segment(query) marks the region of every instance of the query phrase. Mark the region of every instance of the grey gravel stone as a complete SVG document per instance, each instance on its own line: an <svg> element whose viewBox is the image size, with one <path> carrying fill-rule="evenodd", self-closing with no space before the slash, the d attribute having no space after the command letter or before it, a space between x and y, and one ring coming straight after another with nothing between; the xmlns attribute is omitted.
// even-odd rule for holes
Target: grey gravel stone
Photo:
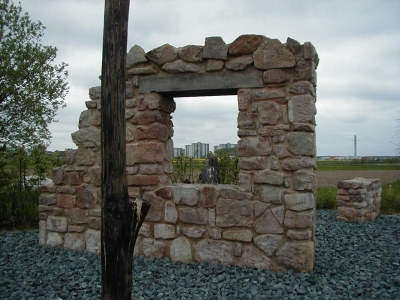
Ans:
<svg viewBox="0 0 400 300"><path fill-rule="evenodd" d="M400 217L384 216L372 222L357 224L336 221L337 211L317 210L317 244L315 269L309 273L277 273L246 267L221 266L203 263L188 263L172 262L166 258L157 260L138 257L134 258L133 273L133 299L380 299L400 299L399 247L400 227ZM0 232L0 299L100 299L101 285L101 267L100 256L82 251L76 251L38 246L38 231Z"/></svg>

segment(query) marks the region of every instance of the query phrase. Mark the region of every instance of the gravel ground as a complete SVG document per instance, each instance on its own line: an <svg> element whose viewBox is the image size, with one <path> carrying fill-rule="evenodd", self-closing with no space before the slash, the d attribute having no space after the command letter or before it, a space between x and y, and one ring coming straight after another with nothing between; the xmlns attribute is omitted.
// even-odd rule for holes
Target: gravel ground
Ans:
<svg viewBox="0 0 400 300"><path fill-rule="evenodd" d="M374 221L361 224L343 223L335 222L336 211L321 210L317 211L317 235L316 264L312 273L276 273L259 269L212 265L203 263L174 263L166 259L156 260L139 257L135 258L133 276L133 299L381 299L400 299L400 284L399 261L400 217L384 216ZM38 231L4 232L0 234L1 241L0 264L0 299L100 299L101 284L100 279L101 265L99 256L83 252L78 252L38 246Z"/></svg>

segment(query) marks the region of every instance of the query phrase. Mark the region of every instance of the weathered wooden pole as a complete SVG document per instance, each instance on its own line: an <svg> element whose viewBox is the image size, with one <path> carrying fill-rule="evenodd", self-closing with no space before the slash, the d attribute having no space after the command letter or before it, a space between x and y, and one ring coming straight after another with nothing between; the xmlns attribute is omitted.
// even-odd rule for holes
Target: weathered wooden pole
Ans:
<svg viewBox="0 0 400 300"><path fill-rule="evenodd" d="M138 198L134 201L129 201L126 176L126 139L125 110L126 68L127 36L129 9L129 0L106 0L105 4L101 85L101 140L102 162L102 221L101 244L102 279L102 299L120 300L125 299L131 300L132 286L132 268L133 252L138 232L150 206L148 202Z"/></svg>

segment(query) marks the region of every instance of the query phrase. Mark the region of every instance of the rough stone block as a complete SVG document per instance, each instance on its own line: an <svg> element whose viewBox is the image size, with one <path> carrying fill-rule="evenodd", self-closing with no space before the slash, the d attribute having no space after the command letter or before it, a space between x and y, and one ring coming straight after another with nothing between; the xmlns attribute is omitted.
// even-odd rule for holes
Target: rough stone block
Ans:
<svg viewBox="0 0 400 300"><path fill-rule="evenodd" d="M187 45L189 46L185 46L180 49L179 50L179 57L184 60L190 62L198 62L202 61L202 52L204 47L203 46L191 45Z"/></svg>
<svg viewBox="0 0 400 300"><path fill-rule="evenodd" d="M245 242L251 242L253 236L251 231L249 230L241 230L237 229L239 230L227 230L223 232L223 238L227 240L231 240Z"/></svg>
<svg viewBox="0 0 400 300"><path fill-rule="evenodd" d="M207 230L206 228L198 226L186 226L181 228L183 234L188 237L191 238L201 238L203 235Z"/></svg>
<svg viewBox="0 0 400 300"><path fill-rule="evenodd" d="M286 227L296 229L305 229L312 228L314 224L315 220L315 211L307 211L295 212L290 210L286 210L284 224Z"/></svg>
<svg viewBox="0 0 400 300"><path fill-rule="evenodd" d="M182 222L186 223L203 225L207 224L208 220L208 212L206 209L202 208L196 208L198 209L185 207L181 207L177 209L179 213L179 218Z"/></svg>
<svg viewBox="0 0 400 300"><path fill-rule="evenodd" d="M174 197L173 200L175 204L186 205L193 206L197 205L198 201L198 192L197 188L191 187L179 186L177 187L173 187L173 193Z"/></svg>
<svg viewBox="0 0 400 300"><path fill-rule="evenodd" d="M204 208L211 208L215 206L219 193L219 191L212 185L204 185L204 186L201 190L200 194L201 196L201 200Z"/></svg>
<svg viewBox="0 0 400 300"><path fill-rule="evenodd" d="M195 245L195 251L196 255L200 258L200 260L205 262L219 264L232 264L234 260L233 243L219 240L214 240L206 239L202 240Z"/></svg>
<svg viewBox="0 0 400 300"><path fill-rule="evenodd" d="M295 211L302 211L312 209L315 207L315 201L314 194L312 193L305 193L303 194L286 194L284 197L285 202L286 206L287 209Z"/></svg>
<svg viewBox="0 0 400 300"><path fill-rule="evenodd" d="M314 156L316 151L315 146L315 141L314 134L310 133L298 132L294 132L292 133L288 133L287 137L288 143L288 150L289 150L295 154L298 155Z"/></svg>
<svg viewBox="0 0 400 300"><path fill-rule="evenodd" d="M241 35L234 41L229 45L229 49L228 51L230 55L243 55L253 53L262 43L267 41L270 40L266 37L261 35Z"/></svg>
<svg viewBox="0 0 400 300"><path fill-rule="evenodd" d="M259 156L267 155L271 154L272 150L272 146L270 138L266 137L261 137L255 136L257 137L243 137L239 140L238 145L238 154L240 157Z"/></svg>
<svg viewBox="0 0 400 300"><path fill-rule="evenodd" d="M310 241L298 242L294 242L288 241L277 251L276 256L277 262L289 269L293 269L300 272L309 272L313 269L315 258L315 247L314 243Z"/></svg>
<svg viewBox="0 0 400 300"><path fill-rule="evenodd" d="M48 232L47 237L46 245L48 246L55 247L62 247L63 245L63 237L60 233L56 232Z"/></svg>
<svg viewBox="0 0 400 300"><path fill-rule="evenodd" d="M166 256L167 245L163 242L148 238L144 238L142 242L142 244L143 254L147 257L151 257L156 258L158 259L163 257Z"/></svg>
<svg viewBox="0 0 400 300"><path fill-rule="evenodd" d="M83 224L87 223L87 219L85 211L79 208L73 208L71 209L66 209L65 212L66 216L68 220L69 224Z"/></svg>
<svg viewBox="0 0 400 300"><path fill-rule="evenodd" d="M195 72L199 72L199 68L197 65L178 59L178 60L171 62L165 63L162 68L162 69L168 73L177 74L175 73Z"/></svg>
<svg viewBox="0 0 400 300"><path fill-rule="evenodd" d="M225 199L218 199L216 207L216 215L217 213L216 222L217 226L224 227L236 227L234 226L243 227L251 227L253 223L253 206L251 201L245 201Z"/></svg>
<svg viewBox="0 0 400 300"><path fill-rule="evenodd" d="M280 108L278 104L274 102L263 102L259 104L258 103L259 121L260 123L264 125L276 125L281 117L281 112Z"/></svg>
<svg viewBox="0 0 400 300"><path fill-rule="evenodd" d="M264 72L263 73L263 79L264 83L271 84L275 84L287 82L290 78L290 75L282 70L280 69L272 69Z"/></svg>
<svg viewBox="0 0 400 300"><path fill-rule="evenodd" d="M146 57L154 62L158 65L162 66L164 64L168 62L173 61L178 58L178 49L168 44L165 44L152 50L146 53Z"/></svg>
<svg viewBox="0 0 400 300"><path fill-rule="evenodd" d="M89 229L85 231L86 251L91 253L100 254L101 250L101 231L97 230Z"/></svg>
<svg viewBox="0 0 400 300"><path fill-rule="evenodd" d="M155 224L154 227L154 238L157 239L172 239L176 237L175 228L173 225L163 224Z"/></svg>
<svg viewBox="0 0 400 300"><path fill-rule="evenodd" d="M207 37L205 40L205 44L202 58L205 59L219 59L226 60L227 57L228 47L221 37L220 37L214 36L216 37Z"/></svg>
<svg viewBox="0 0 400 300"><path fill-rule="evenodd" d="M67 208L71 208L75 206L76 200L76 196L63 194L58 194L57 203L58 206L60 207Z"/></svg>
<svg viewBox="0 0 400 300"><path fill-rule="evenodd" d="M67 232L68 226L68 222L66 218L65 217L49 216L48 216L46 224L47 226L47 230L51 231L62 232Z"/></svg>
<svg viewBox="0 0 400 300"><path fill-rule="evenodd" d="M150 204L151 206L149 210L145 219L146 221L150 221L157 222L161 220L161 216L163 211L164 203L165 201L162 199L149 192L145 192L143 196L143 199L147 200Z"/></svg>
<svg viewBox="0 0 400 300"><path fill-rule="evenodd" d="M287 47L276 40L270 40L260 45L253 55L254 60L254 64L257 68L265 70L271 69L282 68L290 68L296 66L296 60L293 54Z"/></svg>
<svg viewBox="0 0 400 300"><path fill-rule="evenodd" d="M77 250L79 251L85 249L85 234L81 233L66 233L64 237L64 248L72 250Z"/></svg>
<svg viewBox="0 0 400 300"><path fill-rule="evenodd" d="M315 105L315 98L310 95L300 95L298 96L294 96L289 100L288 105L288 113L289 121L293 123L309 123L313 124L316 112Z"/></svg>
<svg viewBox="0 0 400 300"><path fill-rule="evenodd" d="M254 238L254 243L256 246L267 254L267 256L271 256L278 247L282 241L283 237L282 235L272 234L264 234L258 236Z"/></svg>
<svg viewBox="0 0 400 300"><path fill-rule="evenodd" d="M169 201L167 201L166 203L165 201L164 212L164 218L165 222L176 224L178 217L178 213L175 204Z"/></svg>
<svg viewBox="0 0 400 300"><path fill-rule="evenodd" d="M246 246L243 251L243 253L240 259L238 260L237 264L240 266L254 267L256 268L267 269L272 270L274 267L273 261L262 253L261 251L252 246Z"/></svg>
<svg viewBox="0 0 400 300"><path fill-rule="evenodd" d="M180 237L174 240L173 240L170 246L170 257L172 261L175 261L188 262L192 261L192 252L190 242L184 237Z"/></svg>
<svg viewBox="0 0 400 300"><path fill-rule="evenodd" d="M126 146L127 150L127 154L126 158L128 166L133 165L136 163L159 163L163 162L166 156L165 147L163 143L157 142L137 142L139 143L134 143Z"/></svg>
<svg viewBox="0 0 400 300"><path fill-rule="evenodd" d="M239 160L239 167L240 169L249 170L261 170L266 168L267 166L267 162L264 157L241 157Z"/></svg>
<svg viewBox="0 0 400 300"><path fill-rule="evenodd" d="M266 233L275 234L279 234L284 232L279 222L273 213L269 210L256 221L254 225L254 229L256 233L262 234Z"/></svg>
<svg viewBox="0 0 400 300"><path fill-rule="evenodd" d="M236 57L228 59L229 60L225 63L225 67L230 70L239 71L245 69L245 68L253 63L253 59L252 55L246 55L244 56Z"/></svg>
<svg viewBox="0 0 400 300"><path fill-rule="evenodd" d="M56 204L58 199L58 198L57 194L40 194L39 197L39 204L44 205L49 205Z"/></svg>

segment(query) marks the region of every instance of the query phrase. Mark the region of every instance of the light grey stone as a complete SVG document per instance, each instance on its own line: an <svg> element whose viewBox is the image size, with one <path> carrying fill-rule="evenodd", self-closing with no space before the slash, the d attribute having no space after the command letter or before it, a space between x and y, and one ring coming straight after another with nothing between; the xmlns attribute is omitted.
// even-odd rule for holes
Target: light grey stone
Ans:
<svg viewBox="0 0 400 300"><path fill-rule="evenodd" d="M315 199L313 194L311 193L306 193L302 194L286 194L284 198L286 206L286 208L295 211L302 211L314 208L315 204Z"/></svg>
<svg viewBox="0 0 400 300"><path fill-rule="evenodd" d="M227 57L228 47L221 37L216 36L214 37L207 37L205 40L205 44L203 52L203 59L219 59L226 60Z"/></svg>
<svg viewBox="0 0 400 300"><path fill-rule="evenodd" d="M282 241L283 237L282 235L274 234L263 234L265 235L261 235L254 238L254 244L260 249L264 251L267 255L267 256L271 256L278 247Z"/></svg>
<svg viewBox="0 0 400 300"><path fill-rule="evenodd" d="M157 239L161 238L162 239L172 239L176 237L175 231L175 227L173 225L163 224L155 224L154 227L154 238Z"/></svg>
<svg viewBox="0 0 400 300"><path fill-rule="evenodd" d="M89 229L85 231L86 251L90 252L91 253L100 254L101 250L101 231L99 230Z"/></svg>
<svg viewBox="0 0 400 300"><path fill-rule="evenodd" d="M172 261L175 261L188 262L192 261L192 251L190 243L185 237L180 237L172 241L170 248L170 257Z"/></svg>
<svg viewBox="0 0 400 300"><path fill-rule="evenodd" d="M202 240L195 245L195 250L196 254L200 259L202 261L210 263L221 264L233 264L234 259L233 243L219 240L213 240L205 239L207 240Z"/></svg>
<svg viewBox="0 0 400 300"><path fill-rule="evenodd" d="M67 218L63 217L52 216L48 216L46 224L47 226L47 230L52 231L63 232L67 232L68 227L68 223Z"/></svg>
<svg viewBox="0 0 400 300"><path fill-rule="evenodd" d="M63 237L60 233L56 232L48 232L47 237L46 245L48 246L55 247L59 247L63 246Z"/></svg>
<svg viewBox="0 0 400 300"><path fill-rule="evenodd" d="M126 65L127 69L129 69L139 63L142 63L147 61L147 59L145 56L145 52L142 47L138 46L139 45L134 45L129 51L127 54L126 61Z"/></svg>
<svg viewBox="0 0 400 300"><path fill-rule="evenodd" d="M315 140L314 135L313 133L295 132L290 132L292 133L288 133L287 137L288 143L288 149L295 154L298 155L314 156L315 154Z"/></svg>

